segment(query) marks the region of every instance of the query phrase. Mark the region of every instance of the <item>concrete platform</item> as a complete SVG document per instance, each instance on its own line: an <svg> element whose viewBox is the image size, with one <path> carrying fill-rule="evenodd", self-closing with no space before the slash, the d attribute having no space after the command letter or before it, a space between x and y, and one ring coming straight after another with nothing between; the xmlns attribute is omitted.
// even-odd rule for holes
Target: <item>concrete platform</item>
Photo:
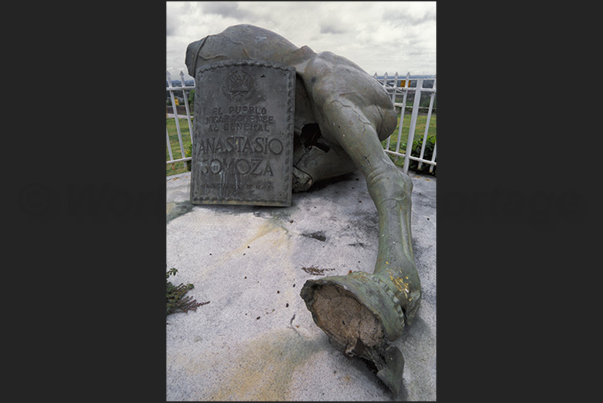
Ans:
<svg viewBox="0 0 603 403"><path fill-rule="evenodd" d="M377 255L378 233L376 209L369 196L364 179L359 173L353 173L304 193L294 193L292 207L212 206L192 206L189 202L190 172L166 178L167 197L166 220L167 242L167 268L177 268L178 274L170 279L174 284L191 283L196 287L188 293L199 302L211 301L194 312L173 314L167 317L167 345L166 364L167 400L294 400L389 401L393 396L361 358L350 359L329 344L327 336L316 326L299 293L306 280L326 275L341 275L360 270L372 273ZM423 291L423 299L415 321L395 343L405 358L403 387L399 400L414 401L436 400L436 178L409 172L414 184L412 196L412 228L414 253Z"/></svg>

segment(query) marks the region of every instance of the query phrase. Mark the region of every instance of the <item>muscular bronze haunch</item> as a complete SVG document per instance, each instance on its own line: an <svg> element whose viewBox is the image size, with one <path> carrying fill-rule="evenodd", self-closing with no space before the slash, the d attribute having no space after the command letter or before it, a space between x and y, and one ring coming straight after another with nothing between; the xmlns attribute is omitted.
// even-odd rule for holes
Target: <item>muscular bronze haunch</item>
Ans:
<svg viewBox="0 0 603 403"><path fill-rule="evenodd" d="M259 60L291 66L296 70L293 167L293 191L305 191L318 181L358 170L365 176L369 193L377 208L379 221L379 241L378 256L373 273L354 272L344 276L332 276L306 282L300 293L315 322L329 337L332 343L350 356L359 356L372 361L379 371L377 375L396 395L399 391L404 362L400 351L389 344L402 334L405 325L411 324L417 312L421 297L421 288L413 257L410 216L412 183L409 177L398 169L384 152L380 142L388 137L396 127L397 119L390 97L379 83L353 62L329 52L316 53L306 46L299 48L284 38L268 30L249 25L237 25L189 44L186 53L186 62L190 76L194 76L197 68L222 61L237 60Z"/></svg>

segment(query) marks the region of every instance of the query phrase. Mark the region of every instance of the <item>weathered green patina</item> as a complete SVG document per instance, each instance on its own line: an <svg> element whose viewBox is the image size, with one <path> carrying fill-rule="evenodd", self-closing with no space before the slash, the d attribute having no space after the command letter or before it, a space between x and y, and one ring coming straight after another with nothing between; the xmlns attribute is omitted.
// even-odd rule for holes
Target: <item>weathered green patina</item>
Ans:
<svg viewBox="0 0 603 403"><path fill-rule="evenodd" d="M236 25L228 28L220 34L208 36L189 45L186 52L186 62L190 76L201 66L229 60L256 60L293 66L296 71L293 168L293 191L308 190L314 183L358 169L365 176L369 193L377 208L379 220L379 242L378 257L373 273L356 272L343 276L331 276L305 282L301 294L317 325L327 334L334 345L350 356L358 356L375 362L378 377L397 395L401 384L404 361L401 352L390 344L402 334L404 326L412 323L421 301L421 287L414 261L410 220L412 183L409 177L398 169L384 152L380 142L388 137L396 127L397 117L388 94L378 82L353 62L329 52L316 53L306 46L300 48L273 32L250 25Z"/></svg>

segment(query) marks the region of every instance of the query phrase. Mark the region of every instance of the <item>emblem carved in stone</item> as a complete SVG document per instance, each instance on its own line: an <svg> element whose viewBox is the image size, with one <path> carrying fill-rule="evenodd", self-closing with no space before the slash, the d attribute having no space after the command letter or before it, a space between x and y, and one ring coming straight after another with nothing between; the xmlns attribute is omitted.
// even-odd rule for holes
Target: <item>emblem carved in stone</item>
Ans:
<svg viewBox="0 0 603 403"><path fill-rule="evenodd" d="M242 71L236 70L227 76L222 86L222 90L228 99L234 102L240 102L246 100L253 94L255 88L253 77Z"/></svg>

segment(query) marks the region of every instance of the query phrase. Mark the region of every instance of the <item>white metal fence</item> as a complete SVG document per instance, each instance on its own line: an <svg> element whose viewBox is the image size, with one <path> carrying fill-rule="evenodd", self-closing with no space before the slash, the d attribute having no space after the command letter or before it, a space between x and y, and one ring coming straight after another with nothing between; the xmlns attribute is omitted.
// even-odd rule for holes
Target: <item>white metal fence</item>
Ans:
<svg viewBox="0 0 603 403"><path fill-rule="evenodd" d="M192 118L190 112L190 107L188 101L188 92L196 87L194 86L185 86L184 73L180 72L181 81L182 87L174 87L172 83L171 77L169 72L166 72L167 85L165 90L169 92L171 101L171 105L173 112L173 117L175 120L176 129L180 148L181 158L174 158L173 152L170 142L170 136L166 127L166 139L169 158L166 162L166 164L173 164L177 162L183 162L191 160L191 157L186 157L186 153L183 144L177 107L176 102L175 92L183 91L183 102L185 106L186 115L191 141L193 141ZM169 117L169 112L166 112L166 118Z"/></svg>
<svg viewBox="0 0 603 403"><path fill-rule="evenodd" d="M378 80L391 95L395 107L400 108L400 118L395 151L389 150L391 139L394 134L388 138L385 147L385 152L400 157L404 157L403 171L407 173L411 159L418 162L418 169L421 169L423 164L430 164L429 172L431 173L437 164L436 161L437 141L434 144L431 160L424 159L425 151L436 92L436 76L423 76L413 79L408 72L405 77L400 77L397 72L391 79L385 72L384 76L380 77L375 73L374 78ZM424 93L430 93L429 107L427 107L427 113L425 130L423 134L421 148L419 156L412 156L412 152L416 126L421 102L421 95ZM402 134L407 106L407 100L409 93L413 93L412 110L410 117L408 136L406 144L405 150L401 151L402 141ZM425 81L433 81L432 88L424 88ZM403 102L396 102L401 94ZM413 80L416 84L412 88Z"/></svg>
<svg viewBox="0 0 603 403"><path fill-rule="evenodd" d="M425 151L436 92L436 76L419 76L422 78L412 78L408 72L406 76L398 76L398 72L392 77L388 77L387 72L381 78L375 73L374 78L380 82L391 95L394 106L400 110L400 118L398 132L391 135L386 141L385 152L397 156L394 158L404 157L403 172L408 173L410 160L418 161L418 170L425 164L430 164L429 172L431 173L437 164L436 159L437 143L434 144L431 159L425 159ZM170 135L166 127L166 139L169 158L165 164L189 161L192 157L186 157L186 152L184 148L178 115L175 92L182 91L186 115L180 115L181 119L186 117L192 144L193 137L192 120L188 98L189 91L195 88L194 86L185 86L184 73L180 72L182 87L173 86L169 71L166 75L168 85L165 87L170 96L172 109L179 143L181 158L175 158L170 142ZM422 93L430 93L429 107L426 107L427 113L425 130L423 134L421 150L418 156L411 155L415 136L416 125L419 114L421 99ZM412 109L410 117L408 136L405 149L403 151L402 133L405 121L405 112L407 108L408 94L413 94ZM395 151L389 150L391 139L395 134L397 137ZM424 87L425 81L433 81L432 88ZM170 117L168 111L165 117ZM398 102L400 96L402 102Z"/></svg>

